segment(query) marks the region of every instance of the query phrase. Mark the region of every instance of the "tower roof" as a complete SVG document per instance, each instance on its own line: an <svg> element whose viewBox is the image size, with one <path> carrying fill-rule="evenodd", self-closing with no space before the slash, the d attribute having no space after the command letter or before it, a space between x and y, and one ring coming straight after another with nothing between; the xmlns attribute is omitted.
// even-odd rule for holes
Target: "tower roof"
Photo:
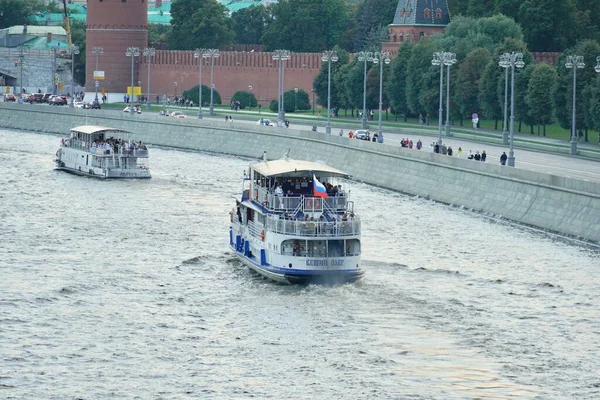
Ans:
<svg viewBox="0 0 600 400"><path fill-rule="evenodd" d="M420 25L425 25L446 26L450 21L449 11L448 9L447 0L399 0L392 25L407 25L411 26Z"/></svg>

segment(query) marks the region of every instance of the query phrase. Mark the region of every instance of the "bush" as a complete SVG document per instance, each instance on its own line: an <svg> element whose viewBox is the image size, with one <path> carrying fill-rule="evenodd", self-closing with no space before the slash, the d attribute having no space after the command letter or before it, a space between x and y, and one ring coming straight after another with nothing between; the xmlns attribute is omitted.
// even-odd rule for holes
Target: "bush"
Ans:
<svg viewBox="0 0 600 400"><path fill-rule="evenodd" d="M188 99L192 100L196 105L199 103L199 97L198 84L190 89L183 92L183 96ZM210 105L210 89L206 85L202 85L202 106L206 106ZM213 104L222 104L221 100L221 96L217 90L213 90Z"/></svg>
<svg viewBox="0 0 600 400"><path fill-rule="evenodd" d="M240 109L244 109L248 107L250 100L250 105L252 108L256 108L258 104L257 100L254 94L249 92L243 91L237 91L232 97L231 102L239 101L240 105Z"/></svg>

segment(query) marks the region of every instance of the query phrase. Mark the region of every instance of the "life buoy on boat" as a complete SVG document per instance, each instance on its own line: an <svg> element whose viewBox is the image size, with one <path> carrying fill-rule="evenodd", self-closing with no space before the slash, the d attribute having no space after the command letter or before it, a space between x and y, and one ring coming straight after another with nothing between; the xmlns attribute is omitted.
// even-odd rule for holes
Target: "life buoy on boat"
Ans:
<svg viewBox="0 0 600 400"><path fill-rule="evenodd" d="M261 232L261 240L264 241L265 239L265 232L263 229Z"/></svg>

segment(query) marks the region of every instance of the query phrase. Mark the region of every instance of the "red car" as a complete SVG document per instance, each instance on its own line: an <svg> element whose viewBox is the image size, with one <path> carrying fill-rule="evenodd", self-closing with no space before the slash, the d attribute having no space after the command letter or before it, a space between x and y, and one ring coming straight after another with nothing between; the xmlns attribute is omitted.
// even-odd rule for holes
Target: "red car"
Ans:
<svg viewBox="0 0 600 400"><path fill-rule="evenodd" d="M4 101L7 102L14 102L16 101L16 97L12 94L5 94L4 97Z"/></svg>

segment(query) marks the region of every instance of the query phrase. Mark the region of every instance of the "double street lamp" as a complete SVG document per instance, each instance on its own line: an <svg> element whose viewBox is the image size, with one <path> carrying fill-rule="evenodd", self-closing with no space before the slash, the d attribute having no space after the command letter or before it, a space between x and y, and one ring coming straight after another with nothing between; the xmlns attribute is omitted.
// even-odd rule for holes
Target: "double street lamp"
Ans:
<svg viewBox="0 0 600 400"><path fill-rule="evenodd" d="M382 110L383 76L383 70L384 64L388 65L391 61L389 52L385 51L386 52L378 52L374 53L373 62L375 64L379 64L380 73L379 90L379 119L377 135L377 139L379 143L383 143L382 120Z"/></svg>
<svg viewBox="0 0 600 400"><path fill-rule="evenodd" d="M447 73L446 96L446 119L445 132L445 136L448 137L452 136L450 129L450 119L449 117L450 113L449 108L450 110L450 67L457 62L455 53L449 53L450 55L444 64L447 66Z"/></svg>
<svg viewBox="0 0 600 400"><path fill-rule="evenodd" d="M576 72L578 68L580 69L585 67L583 56L574 55L568 56L565 65L566 69L573 69L573 81L572 104L572 114L571 143L570 155L577 155L577 143L576 120Z"/></svg>
<svg viewBox="0 0 600 400"><path fill-rule="evenodd" d="M203 119L202 106L202 66L204 58L204 54L205 50L206 49L198 48L194 51L194 57L198 59L199 71L199 78L198 82L199 90L199 102L198 119Z"/></svg>
<svg viewBox="0 0 600 400"><path fill-rule="evenodd" d="M140 49L137 47L128 47L126 52L126 56L131 57L131 100L133 103L134 87L134 59L140 55ZM133 116L135 113L131 111L130 114Z"/></svg>
<svg viewBox="0 0 600 400"><path fill-rule="evenodd" d="M147 47L143 49L143 54L147 59L147 81L148 79L147 88L147 94L146 99L147 111L150 111L150 71L151 57L152 57L156 54L155 48L149 47Z"/></svg>
<svg viewBox="0 0 600 400"><path fill-rule="evenodd" d="M274 50L273 52L272 59L279 61L278 66L278 79L279 89L278 96L278 121L282 122L285 120L284 101L284 69L285 67L284 62L291 58L291 52L288 50Z"/></svg>
<svg viewBox="0 0 600 400"><path fill-rule="evenodd" d="M358 61L364 63L363 74L363 109L361 121L361 127L366 130L367 127L366 104L366 95L367 73L367 62L372 62L374 61L372 52L362 51L358 53Z"/></svg>
<svg viewBox="0 0 600 400"><path fill-rule="evenodd" d="M331 127L330 123L331 111L331 62L338 62L337 50L327 50L323 52L322 61L328 63L328 86L327 109L328 107L327 114L327 120L326 133L331 135Z"/></svg>
<svg viewBox="0 0 600 400"><path fill-rule="evenodd" d="M70 45L72 46L69 46L68 50L71 54L72 62L72 66L71 87L71 93L70 106L74 108L74 82L75 84L74 75L74 65L75 55L80 54L79 47L75 45Z"/></svg>
<svg viewBox="0 0 600 400"><path fill-rule="evenodd" d="M98 57L103 54L103 48L101 47L95 47L92 49L92 53L95 57L95 71L99 70L98 69ZM98 86L96 83L95 88L96 86L95 97L95 101L98 101L98 95L97 97L98 91Z"/></svg>
<svg viewBox="0 0 600 400"><path fill-rule="evenodd" d="M213 99L214 85L213 83L214 79L214 60L220 56L220 50L212 48L214 49L206 49L202 56L205 58L211 58L211 65L210 63L211 70L211 84L209 112L209 116L214 116L214 103Z"/></svg>
<svg viewBox="0 0 600 400"><path fill-rule="evenodd" d="M456 57L455 53L445 52L434 52L433 54L432 65L436 66L440 66L440 77L439 100L438 130L438 140L437 142L441 147L442 141L441 133L442 129L443 107L443 78L444 66L452 65L456 61Z"/></svg>
<svg viewBox="0 0 600 400"><path fill-rule="evenodd" d="M509 154L507 160L507 166L515 167L514 147L514 75L515 67L519 68L523 68L525 64L523 61L523 54L518 52L513 52L511 53L505 53L500 56L499 66L507 69L511 68L511 103L510 110L511 108L510 123L510 143Z"/></svg>

